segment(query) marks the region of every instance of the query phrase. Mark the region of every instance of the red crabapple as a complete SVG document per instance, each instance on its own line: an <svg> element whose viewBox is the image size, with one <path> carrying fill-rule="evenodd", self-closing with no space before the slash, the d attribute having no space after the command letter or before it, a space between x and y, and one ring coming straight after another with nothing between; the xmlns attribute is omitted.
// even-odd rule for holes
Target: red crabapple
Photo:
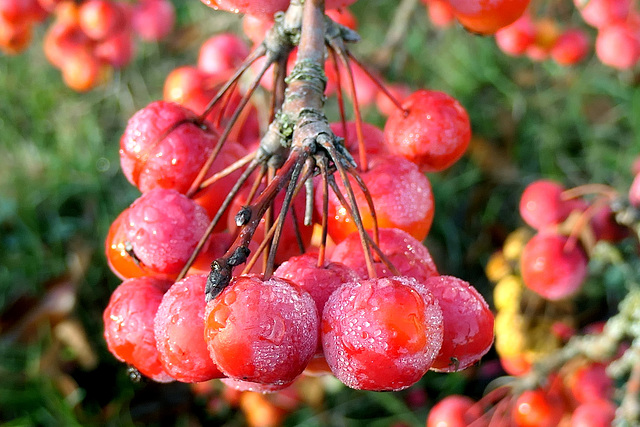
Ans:
<svg viewBox="0 0 640 427"><path fill-rule="evenodd" d="M567 247L567 237L549 232L539 233L527 242L523 250L520 261L520 265L523 282L526 286L549 300L557 300L565 298L577 292L580 288L587 274L587 257L582 248L578 245Z"/></svg>
<svg viewBox="0 0 640 427"><path fill-rule="evenodd" d="M516 56L524 54L527 50L536 40L536 28L529 14L526 13L517 20L508 26L497 31L495 35L495 40L498 47L506 54Z"/></svg>
<svg viewBox="0 0 640 427"><path fill-rule="evenodd" d="M615 418L616 406L613 402L605 400L600 400L581 404L576 407L571 415L569 427L611 427Z"/></svg>
<svg viewBox="0 0 640 427"><path fill-rule="evenodd" d="M564 411L564 406L559 397L554 394L550 394L542 389L537 389L533 390L526 390L517 398L512 411L512 418L517 427L557 427Z"/></svg>
<svg viewBox="0 0 640 427"><path fill-rule="evenodd" d="M285 279L275 277L265 280L259 275L236 276L222 293L208 303L205 314L205 339L212 358L222 372L232 379L259 383L280 385L289 383L295 379L304 369L316 350L318 341L318 315L315 303L308 293L295 284Z"/></svg>
<svg viewBox="0 0 640 427"><path fill-rule="evenodd" d="M426 427L467 427L473 422L477 420L483 415L481 410L474 400L469 397L461 395L451 395L442 399L432 407L427 418Z"/></svg>
<svg viewBox="0 0 640 427"><path fill-rule="evenodd" d="M132 26L137 35L145 41L157 41L166 37L172 30L176 19L174 5L168 0L138 0L132 10Z"/></svg>
<svg viewBox="0 0 640 427"><path fill-rule="evenodd" d="M456 17L465 28L472 32L482 34L493 34L498 30L514 22L523 14L527 7L530 0L448 0L454 10Z"/></svg>
<svg viewBox="0 0 640 427"><path fill-rule="evenodd" d="M423 0L423 3L427 6L427 10L430 21L436 28L446 28L452 25L455 20L455 15L452 7L448 1L444 0Z"/></svg>
<svg viewBox="0 0 640 427"><path fill-rule="evenodd" d="M379 233L379 246L382 252L402 275L412 277L423 283L429 278L438 275L438 271L429 251L423 244L408 233L398 229L380 228ZM354 232L335 247L330 259L335 262L340 262L355 270L363 279L368 277L367 268L364 255L358 232ZM376 261L374 265L378 277L387 277L395 275L380 261Z"/></svg>
<svg viewBox="0 0 640 427"><path fill-rule="evenodd" d="M196 117L194 113L178 104L164 101L154 101L134 114L129 120L120 141L120 157L122 170L129 181L143 192L156 188L172 189L184 193L188 190L216 143L218 137L194 123Z"/></svg>
<svg viewBox="0 0 640 427"><path fill-rule="evenodd" d="M422 240L427 236L433 220L434 210L433 194L429 180L413 163L401 157L390 155L380 155L370 158L368 171L360 172L361 177L368 189L375 207L379 227L398 228L408 232L418 240ZM357 229L347 209L343 207L336 195L331 190L329 196L328 233L335 242L340 242ZM353 177L348 178L354 190L356 201L365 229L372 229L373 221L366 198ZM323 197L322 186L318 185L315 195L316 209L321 209ZM337 185L346 199L346 192L340 177L336 177Z"/></svg>
<svg viewBox="0 0 640 427"><path fill-rule="evenodd" d="M205 73L213 75L224 76L230 76L243 61L249 53L249 49L245 42L235 34L229 33L221 33L209 38L201 45L198 58L198 68Z"/></svg>
<svg viewBox="0 0 640 427"><path fill-rule="evenodd" d="M640 173L638 173L633 180L628 193L629 202L635 207L640 208Z"/></svg>
<svg viewBox="0 0 640 427"><path fill-rule="evenodd" d="M442 344L442 313L435 298L424 286L411 277L393 277L362 280L344 284L334 292L326 303L322 319L322 341L325 357L334 375L342 382L352 388L365 390L388 391L405 389L419 380L431 366ZM397 312L401 306L402 316Z"/></svg>
<svg viewBox="0 0 640 427"><path fill-rule="evenodd" d="M126 280L112 293L110 300L103 314L104 330L104 335L109 351L119 360L134 366L142 374L158 382L169 382L174 380L164 369L160 361L153 329L154 318L162 299L163 295L173 283L169 280L151 277L140 277Z"/></svg>
<svg viewBox="0 0 640 427"><path fill-rule="evenodd" d="M265 384L253 382L239 380L230 378L222 378L221 381L225 386L230 387L236 390L241 391L247 391L259 393L272 393L277 392L291 386L292 383L278 384Z"/></svg>
<svg viewBox="0 0 640 427"><path fill-rule="evenodd" d="M468 283L455 277L442 275L429 278L424 283L427 288L437 299L443 315L443 343L439 353L433 364L431 369L442 372L452 372L462 370L479 361L481 357L490 350L494 337L494 317L488 305L480 293Z"/></svg>
<svg viewBox="0 0 640 427"><path fill-rule="evenodd" d="M142 195L128 208L128 214L125 219L127 240L131 243L132 249L135 255L144 266L154 272L162 274L172 274L180 272L207 228L209 221L206 211L192 200L174 190L154 189Z"/></svg>
<svg viewBox="0 0 640 427"><path fill-rule="evenodd" d="M628 16L632 7L632 2L629 0L574 0L575 5L585 22L594 27L600 29L613 24L624 22Z"/></svg>
<svg viewBox="0 0 640 427"><path fill-rule="evenodd" d="M155 316L154 325L154 332L161 363L167 373L176 380L189 383L206 381L224 376L211 359L204 338L204 315L206 304L204 296L207 279L207 275L191 275L172 285L164 295Z"/></svg>
<svg viewBox="0 0 640 427"><path fill-rule="evenodd" d="M115 68L121 68L130 63L134 54L134 43L130 31L126 30L125 31L121 31L99 42L95 45L94 54L100 60L107 63Z"/></svg>
<svg viewBox="0 0 640 427"><path fill-rule="evenodd" d="M80 5L79 10L79 24L85 34L94 40L103 40L115 34L124 23L124 16L117 3L109 0L88 0Z"/></svg>
<svg viewBox="0 0 640 427"><path fill-rule="evenodd" d="M583 60L589 52L590 41L588 36L584 30L578 28L566 30L560 35L551 49L550 54L553 60L562 65L573 65Z"/></svg>
<svg viewBox="0 0 640 427"><path fill-rule="evenodd" d="M589 403L613 398L614 388L614 380L606 374L606 365L602 363L590 363L581 366L571 373L566 381L568 389L571 391L571 395L580 403Z"/></svg>
<svg viewBox="0 0 640 427"><path fill-rule="evenodd" d="M526 223L535 229L540 230L548 226L557 224L565 220L576 206L577 207L576 201L563 199L562 194L566 189L559 183L549 180L537 180L528 185L522 193L519 205L519 211L521 216Z"/></svg>
<svg viewBox="0 0 640 427"><path fill-rule="evenodd" d="M359 277L354 270L339 262L325 262L323 266L318 267L318 254L304 254L292 257L282 264L275 270L274 275L294 282L309 293L315 302L318 313L322 313L327 300L333 292L342 284L352 281L357 280ZM321 350L321 343L319 342L320 352Z"/></svg>
<svg viewBox="0 0 640 427"><path fill-rule="evenodd" d="M387 154L388 152L383 131L374 125L362 121L362 132L367 155ZM329 124L335 135L344 139L344 145L357 162L359 158L359 143L357 133L357 127L356 122L352 121L345 122L346 128L346 134L342 122L334 122Z"/></svg>
<svg viewBox="0 0 640 427"><path fill-rule="evenodd" d="M405 111L397 109L390 115L385 125L384 132L390 152L403 157L417 164L423 172L440 171L447 168L457 161L467 149L471 136L470 122L467 112L456 99L442 92L426 90L418 90L405 99L402 104Z"/></svg>
<svg viewBox="0 0 640 427"><path fill-rule="evenodd" d="M640 38L635 29L626 23L620 23L607 26L599 31L596 39L595 48L596 54L602 63L608 66L622 70L629 69L633 67L640 59Z"/></svg>

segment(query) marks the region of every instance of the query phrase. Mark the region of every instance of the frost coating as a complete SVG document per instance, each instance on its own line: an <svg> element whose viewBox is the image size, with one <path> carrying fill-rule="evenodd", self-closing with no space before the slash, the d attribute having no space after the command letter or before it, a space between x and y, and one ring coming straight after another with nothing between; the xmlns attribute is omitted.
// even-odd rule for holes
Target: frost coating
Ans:
<svg viewBox="0 0 640 427"><path fill-rule="evenodd" d="M206 304L204 298L207 275L193 275L175 283L163 297L155 317L154 326L154 331L161 362L166 371L177 380L185 382L199 382L222 377L222 374L211 359L204 338L204 313Z"/></svg>
<svg viewBox="0 0 640 427"><path fill-rule="evenodd" d="M120 142L120 155L122 170L129 181L143 192L156 188L174 189L182 193L187 191L217 142L217 138L193 123L182 123L168 133L165 133L179 122L196 118L194 113L178 104L162 101L156 101L135 113L129 120Z"/></svg>
<svg viewBox="0 0 640 427"><path fill-rule="evenodd" d="M309 294L290 281L275 277L265 281L258 275L236 277L220 295L208 303L205 313L205 338L211 357L225 375L233 379L264 384L285 384L294 380L304 369L316 350L318 337L318 314L313 300Z"/></svg>
<svg viewBox="0 0 640 427"><path fill-rule="evenodd" d="M189 258L208 225L209 219L204 209L185 196L173 190L155 189L144 194L133 203L128 210L125 227L128 240L133 246L133 251L142 264L155 272L169 274L179 272Z"/></svg>
<svg viewBox="0 0 640 427"><path fill-rule="evenodd" d="M172 281L150 277L142 277L125 280L112 294L108 305L103 313L104 331L105 340L109 350L117 359L135 366L142 374L158 382L169 382L173 380L167 373L160 362L153 329L153 321L164 292L171 286Z"/></svg>
<svg viewBox="0 0 640 427"><path fill-rule="evenodd" d="M379 246L381 250L402 275L413 277L419 282L423 282L430 277L438 275L436 266L428 250L423 244L408 233L398 229L379 229ZM363 278L368 278L366 263L358 233L353 233L334 248L331 257L332 261L341 262L352 268ZM378 277L394 276L382 262L376 262L375 267Z"/></svg>
<svg viewBox="0 0 640 427"><path fill-rule="evenodd" d="M325 307L322 322L322 341L326 360L337 378L351 388L382 391L400 390L409 387L420 379L431 366L441 347L443 338L442 313L437 301L424 285L409 277L392 277L365 280L345 284L332 294Z"/></svg>
<svg viewBox="0 0 640 427"><path fill-rule="evenodd" d="M437 357L433 364L432 369L442 372L452 372L464 369L477 362L490 348L493 342L494 334L494 317L489 307L480 293L467 282L452 276L438 276L426 280L425 285L438 300L443 316L443 325L444 329L443 344Z"/></svg>

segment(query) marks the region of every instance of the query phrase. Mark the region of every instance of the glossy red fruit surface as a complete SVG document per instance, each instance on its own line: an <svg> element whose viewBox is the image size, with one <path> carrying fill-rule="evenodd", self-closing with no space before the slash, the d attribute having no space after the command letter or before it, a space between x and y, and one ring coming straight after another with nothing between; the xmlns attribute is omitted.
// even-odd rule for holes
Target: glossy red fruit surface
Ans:
<svg viewBox="0 0 640 427"><path fill-rule="evenodd" d="M263 0L200 0L206 5L216 10L223 10L235 13L243 13L260 16L266 15L270 17L277 12L286 10L289 5L289 0L271 0L267 1ZM348 6L357 0L325 0L325 9L336 9Z"/></svg>
<svg viewBox="0 0 640 427"><path fill-rule="evenodd" d="M550 52L552 59L561 65L573 65L585 59L589 51L591 43L586 32L581 29L569 29L561 34L553 46Z"/></svg>
<svg viewBox="0 0 640 427"><path fill-rule="evenodd" d="M293 283L285 279L272 276L268 281L257 275L235 277L222 293L208 303L205 313L205 338L211 356L222 372L232 379L268 384L287 384L294 380L304 369L316 350L318 339L318 325L319 319L315 303L309 294Z"/></svg>
<svg viewBox="0 0 640 427"><path fill-rule="evenodd" d="M551 233L538 233L524 247L520 261L521 274L525 285L545 298L552 300L558 300L571 296L579 290L587 274L587 257L582 248L577 245L567 247L567 237Z"/></svg>
<svg viewBox="0 0 640 427"><path fill-rule="evenodd" d="M549 180L537 180L528 185L522 193L519 205L520 215L527 224L536 229L539 230L551 225L557 224L565 220L571 212L575 205L574 201L563 199L562 194L565 189L560 183Z"/></svg>
<svg viewBox="0 0 640 427"><path fill-rule="evenodd" d="M416 165L401 157L389 155L372 157L369 162L369 169L365 172L359 172L369 191L375 207L379 228L399 228L409 233L417 239L422 240L426 237L432 224L434 212L434 201L430 183L427 177L419 171ZM340 242L357 229L347 209L342 206L337 196L330 190L329 196L328 223L328 233L335 242ZM373 221L366 198L354 178L350 177L349 181L353 187L359 209L365 229L372 229ZM316 208L322 207L322 186L316 185L317 190L315 194ZM340 177L336 177L338 187L346 197L345 189Z"/></svg>
<svg viewBox="0 0 640 427"><path fill-rule="evenodd" d="M220 76L223 78L230 76L250 52L249 48L243 40L235 34L229 33L222 33L211 37L202 44L199 51L198 62L198 68L205 73Z"/></svg>
<svg viewBox="0 0 640 427"><path fill-rule="evenodd" d="M512 23L520 17L524 12L529 4L529 0L448 0L452 7L457 18L463 26L472 32L483 34L493 34L498 30Z"/></svg>
<svg viewBox="0 0 640 427"><path fill-rule="evenodd" d="M207 275L191 275L177 282L165 293L159 306L154 321L154 332L161 363L167 373L176 380L189 383L206 381L224 376L211 359L204 338L204 315L206 304L204 296L207 279Z"/></svg>
<svg viewBox="0 0 640 427"><path fill-rule="evenodd" d="M139 0L132 9L132 25L134 30L139 37L147 41L157 41L163 39L171 33L176 19L175 9L170 0Z"/></svg>
<svg viewBox="0 0 640 427"><path fill-rule="evenodd" d="M479 361L481 357L490 350L494 337L494 317L488 305L480 293L467 282L455 277L443 275L426 279L425 285L438 301L443 314L443 344L431 369L443 372L452 372L464 369Z"/></svg>
<svg viewBox="0 0 640 427"><path fill-rule="evenodd" d="M564 411L564 405L558 396L549 394L543 389L525 390L517 399L513 407L512 413L512 417L517 427L557 427Z"/></svg>
<svg viewBox="0 0 640 427"><path fill-rule="evenodd" d="M164 274L170 274L179 273L192 253L207 227L209 223L209 218L203 208L187 197L173 190L155 189L144 194L129 207L126 222L127 241L131 242L133 253L145 267L157 273Z"/></svg>
<svg viewBox="0 0 640 427"><path fill-rule="evenodd" d="M632 8L632 2L629 0L574 0L575 5L585 22L592 26L600 29L613 24L620 23L626 20Z"/></svg>
<svg viewBox="0 0 640 427"><path fill-rule="evenodd" d="M476 405L475 401L469 397L461 395L451 395L442 399L432 407L427 418L426 427L467 427L473 422L479 419L482 414L480 407Z"/></svg>
<svg viewBox="0 0 640 427"><path fill-rule="evenodd" d="M596 38L595 50L598 58L604 64L611 67L622 70L630 69L636 65L640 59L640 37L635 29L630 25L626 23L617 23L605 27L600 30Z"/></svg>
<svg viewBox="0 0 640 427"><path fill-rule="evenodd" d="M322 313L327 300L333 292L344 283L357 280L359 277L354 270L341 263L335 262L325 262L322 266L318 267L318 254L307 253L292 257L282 264L275 270L274 275L294 282L309 293L315 302L319 314Z"/></svg>
<svg viewBox="0 0 640 427"><path fill-rule="evenodd" d="M325 357L333 373L338 379L351 388L367 390L399 390L409 387L420 379L430 367L442 344L442 313L435 298L427 289L412 278L404 277L391 277L364 280L344 284L332 294L325 306L322 321L322 340ZM402 316L398 316L398 307L402 307Z"/></svg>
<svg viewBox="0 0 640 427"><path fill-rule="evenodd" d="M402 102L404 111L397 109L390 115L385 125L384 131L389 151L405 158L418 165L423 172L430 172L439 171L447 168L457 161L467 149L471 136L471 131L469 117L463 106L454 98L443 92L427 90L417 90Z"/></svg>
<svg viewBox="0 0 640 427"><path fill-rule="evenodd" d="M581 404L575 408L571 416L569 426L572 427L611 427L615 418L616 410L616 406L613 402L600 400L588 403Z"/></svg>
<svg viewBox="0 0 640 427"><path fill-rule="evenodd" d="M515 56L524 54L527 50L536 40L536 28L529 14L524 14L512 24L499 30L495 34L496 45L505 53Z"/></svg>
<svg viewBox="0 0 640 427"><path fill-rule="evenodd" d="M112 294L110 300L103 314L104 329L104 336L109 350L117 359L134 366L144 375L158 382L168 382L174 380L164 369L160 361L155 339L153 322L164 293L173 283L173 281L150 277L141 277L125 280Z"/></svg>
<svg viewBox="0 0 640 427"><path fill-rule="evenodd" d="M173 189L182 193L187 191L216 144L217 138L214 134L193 123L195 116L193 112L175 103L160 101L155 101L137 112L130 118L120 141L120 157L122 170L129 181L143 192L156 188Z"/></svg>
<svg viewBox="0 0 640 427"><path fill-rule="evenodd" d="M124 25L125 21L123 13L115 2L107 0L88 0L80 5L79 12L79 24L86 35L95 40L102 40L113 35L117 31Z"/></svg>
<svg viewBox="0 0 640 427"><path fill-rule="evenodd" d="M382 228L379 232L379 246L381 250L401 275L412 277L423 283L429 278L439 274L429 251L423 244L408 233L402 230ZM332 261L340 262L355 270L362 279L369 278L364 254L359 235L356 231L337 245L331 255ZM387 277L394 276L393 272L381 261L375 261L374 266L378 277Z"/></svg>

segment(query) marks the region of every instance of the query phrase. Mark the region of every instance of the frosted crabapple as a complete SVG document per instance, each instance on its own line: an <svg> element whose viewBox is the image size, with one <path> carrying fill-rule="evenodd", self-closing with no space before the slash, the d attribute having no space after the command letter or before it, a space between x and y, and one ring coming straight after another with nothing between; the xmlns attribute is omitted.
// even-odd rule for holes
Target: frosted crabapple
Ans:
<svg viewBox="0 0 640 427"><path fill-rule="evenodd" d="M205 381L223 376L211 359L204 338L204 315L206 303L204 297L207 275L192 275L174 283L164 295L154 318L154 332L161 363L167 373L176 380L189 383Z"/></svg>
<svg viewBox="0 0 640 427"><path fill-rule="evenodd" d="M289 383L300 375L315 352L317 347L319 318L315 303L309 294L291 281L276 277L265 280L262 276L249 275L235 277L222 293L208 303L205 312L205 338L211 357L225 375L233 379L258 383L280 385Z"/></svg>
<svg viewBox="0 0 640 427"><path fill-rule="evenodd" d="M325 357L333 373L338 379L351 388L376 391L405 389L418 381L431 366L442 344L442 313L436 299L424 286L411 277L393 277L361 280L344 284L331 295L325 306L322 319L322 341ZM403 315L398 317L398 307L402 307Z"/></svg>
<svg viewBox="0 0 640 427"><path fill-rule="evenodd" d="M275 270L274 275L292 281L308 292L315 302L318 313L322 313L325 305L332 292L344 283L356 280L358 276L355 271L343 264L338 262L326 262L322 265L318 266L318 255L308 253L290 258ZM319 342L320 351L321 349L321 343Z"/></svg>
<svg viewBox="0 0 640 427"><path fill-rule="evenodd" d="M398 228L406 231L419 240L424 239L428 233L433 220L434 210L434 203L431 185L427 177L419 171L416 165L401 157L390 155L379 155L371 158L366 171L359 172L361 177L367 187L376 210L378 226L389 228ZM334 241L339 242L357 229L347 208L342 205L338 197L330 190L329 199L329 219L328 228L329 234ZM356 201L361 213L364 227L369 229L373 227L373 218L370 213L365 195L359 188L356 179L350 176L350 183L354 190ZM315 197L317 210L321 207L323 198L322 186L317 186ZM341 192L345 194L344 186L341 180L337 179L337 185Z"/></svg>
<svg viewBox="0 0 640 427"><path fill-rule="evenodd" d="M144 194L133 203L128 209L128 214L124 220L126 236L131 245L131 249L140 263L153 272L163 274L172 274L179 273L192 253L207 227L209 223L209 219L204 209L192 200L174 190L154 189Z"/></svg>
<svg viewBox="0 0 640 427"><path fill-rule="evenodd" d="M471 136L470 122L467 112L457 100L443 92L427 90L418 90L406 98L402 103L403 110L397 109L390 115L385 125L384 131L388 146L390 152L403 157L418 165L422 172L429 172L440 171L447 168L457 161L467 149Z"/></svg>
<svg viewBox="0 0 640 427"><path fill-rule="evenodd" d="M423 283L427 288L437 299L443 315L443 343L437 358L433 361L432 369L444 372L452 372L464 369L477 362L485 354L489 351L493 342L494 318L488 305L480 293L467 282L452 276L441 275L429 278Z"/></svg>
<svg viewBox="0 0 640 427"><path fill-rule="evenodd" d="M412 277L422 282L433 276L437 276L438 272L435 264L428 249L418 240L405 231L397 229L381 228L379 232L379 248L401 275ZM332 261L340 262L353 269L362 278L368 278L366 262L359 234L354 232L336 246L331 256ZM393 272L381 261L375 261L374 266L377 276L382 277L394 276Z"/></svg>
<svg viewBox="0 0 640 427"><path fill-rule="evenodd" d="M104 330L104 335L109 351L119 360L134 366L142 374L158 382L168 382L174 379L163 369L156 343L153 324L156 313L164 294L174 281L146 276L125 280L112 294L110 300L103 314Z"/></svg>

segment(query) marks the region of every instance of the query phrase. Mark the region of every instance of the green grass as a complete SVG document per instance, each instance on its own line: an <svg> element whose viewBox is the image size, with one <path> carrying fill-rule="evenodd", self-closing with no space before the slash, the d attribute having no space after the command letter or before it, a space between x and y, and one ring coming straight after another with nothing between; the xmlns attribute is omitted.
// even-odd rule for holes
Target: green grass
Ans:
<svg viewBox="0 0 640 427"><path fill-rule="evenodd" d="M76 94L62 84L59 74L45 61L38 41L19 57L0 57L0 318L0 422L2 426L110 425L163 424L158 414L179 426L193 419L239 426L243 419L232 411L207 416L201 401L192 397L184 385L131 384L123 366L107 353L101 334L101 313L118 281L106 266L102 246L110 221L138 195L119 172L119 139L128 117L152 100L160 98L164 76L176 66L195 62L199 42L217 30L237 27L237 17L210 12L197 3L178 9L182 28L180 42L160 45L141 45L135 63L118 73L108 85L86 94ZM469 111L475 135L486 140L503 163L478 164L471 155L444 173L431 175L437 207L433 229L427 241L442 272L464 277L486 292L489 288L481 270L487 257L519 223L516 210L519 194L527 183L542 176L558 179L570 186L593 182L610 184L624 192L630 181L629 164L640 152L640 94L631 77L606 68L594 58L575 68L561 68L552 63L534 64L525 59L508 58L498 51L490 38L474 37L457 28L435 33L420 8L409 24L405 39L386 74L389 80L408 82L412 87L427 87L446 91L457 97ZM327 394L322 411L306 407L293 414L286 425L388 425L396 421L423 426L427 406L409 410L402 394L380 394L357 392L340 387ZM43 300L48 290L76 271L78 258L89 260L74 277L77 301L69 317L81 322L99 363L85 371L70 348L58 344L49 325L53 318L39 319L23 340L7 340L23 315ZM372 54L382 41L393 7L383 0L362 1L353 7L361 19L362 44L353 48L362 55ZM479 393L483 379L428 374L417 387L427 390L431 399L455 392ZM75 394L66 397L59 389L64 378L75 381ZM371 120L382 126L382 117L370 111ZM514 173L503 174L506 163Z"/></svg>

